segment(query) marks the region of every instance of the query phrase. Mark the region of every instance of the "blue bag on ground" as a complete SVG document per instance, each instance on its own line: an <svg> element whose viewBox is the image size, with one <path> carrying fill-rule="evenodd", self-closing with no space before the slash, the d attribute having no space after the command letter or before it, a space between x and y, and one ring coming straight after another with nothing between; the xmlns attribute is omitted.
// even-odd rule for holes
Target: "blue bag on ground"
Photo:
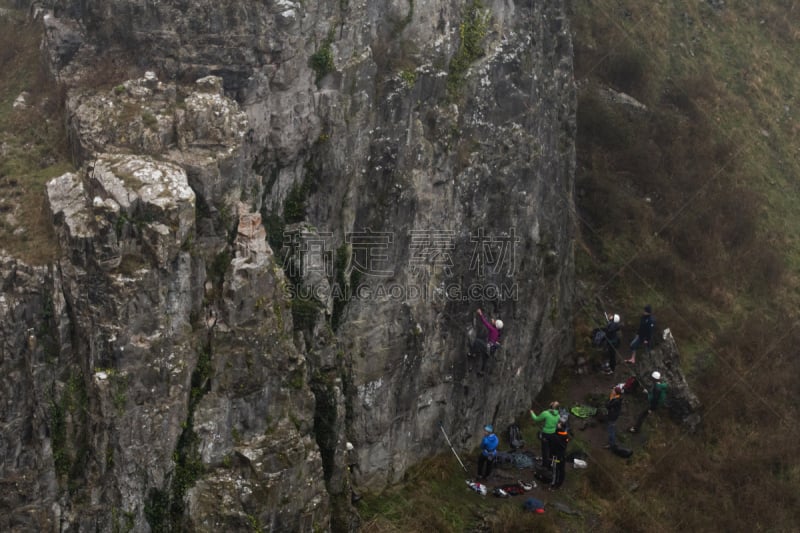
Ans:
<svg viewBox="0 0 800 533"><path fill-rule="evenodd" d="M539 513L544 513L544 504L542 501L535 498L529 498L524 502L523 506L525 510L531 511Z"/></svg>

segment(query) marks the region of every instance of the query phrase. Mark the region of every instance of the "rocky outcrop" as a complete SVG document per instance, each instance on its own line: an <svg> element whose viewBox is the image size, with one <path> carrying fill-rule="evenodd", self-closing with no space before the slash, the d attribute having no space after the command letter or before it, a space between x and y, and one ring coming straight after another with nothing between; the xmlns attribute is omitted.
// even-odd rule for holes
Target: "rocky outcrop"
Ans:
<svg viewBox="0 0 800 533"><path fill-rule="evenodd" d="M249 130L247 117L237 104L223 95L222 80L217 77L203 77L187 88L161 82L151 70L141 78L125 81L104 92L72 90L67 102L67 127L74 158L79 163L89 162L100 153L156 155L161 158L172 161L185 169L189 184L199 199L202 237L209 233L218 241L224 241L232 224L236 205L241 198L254 194L257 200L260 185L250 169L253 163L247 155L244 137ZM224 213L224 228L217 227L213 232L210 227L220 213Z"/></svg>
<svg viewBox="0 0 800 533"><path fill-rule="evenodd" d="M259 214L241 213L235 252L223 283L219 313L215 316L209 348L214 357L208 375L208 393L198 402L194 417L198 451L203 464L216 467L189 491L188 520L191 529L205 531L262 529L271 531L286 530L308 531L326 529L328 522L328 499L322 483L323 475L320 452L313 438L314 398L308 387L305 358L293 345L291 311L285 295L283 271L276 263L266 242Z"/></svg>
<svg viewBox="0 0 800 533"><path fill-rule="evenodd" d="M52 276L54 346L58 347L55 395L65 415L39 424L57 432L56 475L40 469L36 486L47 488L56 510L41 515L77 529L185 527L200 530L352 528L356 523L348 508L351 484L380 487L399 479L411 464L441 449L440 422L459 448L471 448L483 423L507 423L534 398L572 342L574 95L569 31L562 3L456 2L291 2L237 3L107 0L97 3L50 0L31 12L47 14L47 62L58 79L75 85L67 101L67 124L78 171L50 183L47 193L64 254ZM505 321L503 347L482 376L464 349L471 332L483 333L474 313L479 307ZM114 80L111 89L83 90L99 58L126 58L133 51L150 72L138 80ZM358 465L359 479L349 477L346 465ZM355 445L346 460L344 442Z"/></svg>
<svg viewBox="0 0 800 533"><path fill-rule="evenodd" d="M47 183L47 201L63 256L52 269L31 269L7 259L3 267L4 343L12 357L2 359L3 368L26 370L8 375L15 383L16 407L3 418L4 463L26 465L19 472L7 471L2 481L9 486L4 529L73 528L79 530L242 530L261 525L272 530L327 529L329 515L320 454L313 437L314 397L307 383L305 358L293 344L291 314L283 272L266 243L260 215L232 200L251 177L241 144L248 122L235 103L221 95L220 79L204 78L186 91L182 106L176 107L176 87L163 85L150 73L106 94L74 93L70 100L70 130L77 159L85 163L78 172L65 174ZM239 219L237 239L229 245L227 235ZM156 117L149 126L145 111Z"/></svg>
<svg viewBox="0 0 800 533"><path fill-rule="evenodd" d="M671 416L675 421L683 425L691 432L696 431L702 420L701 415L702 404L688 384L680 364L680 354L675 340L669 328L660 333L660 340L652 350L640 350L636 357L635 371L637 378L645 387L649 387L652 382L651 375L653 371L658 371L669 386L667 406Z"/></svg>

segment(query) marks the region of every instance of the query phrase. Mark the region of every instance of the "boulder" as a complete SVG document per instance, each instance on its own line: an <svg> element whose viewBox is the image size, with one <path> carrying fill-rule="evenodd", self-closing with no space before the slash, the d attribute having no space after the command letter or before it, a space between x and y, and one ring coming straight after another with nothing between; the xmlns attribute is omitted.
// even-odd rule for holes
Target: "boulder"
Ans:
<svg viewBox="0 0 800 533"><path fill-rule="evenodd" d="M636 357L635 371L637 378L645 388L649 388L652 383L651 375L653 371L658 371L669 385L667 406L671 417L687 428L690 433L697 430L702 420L701 414L702 406L700 401L689 385L681 367L679 350L670 329L664 329L660 334L655 347L650 350L639 350Z"/></svg>

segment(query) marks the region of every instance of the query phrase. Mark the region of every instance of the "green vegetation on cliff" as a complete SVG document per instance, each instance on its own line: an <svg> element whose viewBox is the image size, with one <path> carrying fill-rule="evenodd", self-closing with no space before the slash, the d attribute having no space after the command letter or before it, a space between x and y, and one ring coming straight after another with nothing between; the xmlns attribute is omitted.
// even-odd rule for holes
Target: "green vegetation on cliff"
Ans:
<svg viewBox="0 0 800 533"><path fill-rule="evenodd" d="M461 24L459 26L459 45L450 62L447 83L448 96L454 100L458 99L461 93L465 75L471 64L485 54L483 44L489 25L488 21L489 15L480 0L472 0L466 7Z"/></svg>

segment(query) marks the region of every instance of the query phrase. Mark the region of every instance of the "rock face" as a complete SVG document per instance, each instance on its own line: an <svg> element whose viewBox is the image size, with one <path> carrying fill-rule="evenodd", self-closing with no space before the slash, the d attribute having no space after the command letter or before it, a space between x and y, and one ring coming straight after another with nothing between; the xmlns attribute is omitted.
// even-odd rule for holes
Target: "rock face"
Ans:
<svg viewBox="0 0 800 533"><path fill-rule="evenodd" d="M4 530L70 528L81 530L245 530L259 524L274 530L326 529L329 513L320 453L313 437L314 397L307 383L305 359L292 342L292 321L283 272L267 245L259 214L227 199L253 176L230 169L246 169L241 142L248 122L235 103L222 96L219 79L202 78L185 98L185 108L162 114L168 100L161 95L177 93L150 75L127 83L110 95L84 92L69 99L70 125L75 154L86 162L78 172L57 177L47 184L47 200L63 258L50 269L29 269L7 258L3 270L4 353L3 367L23 372L9 375L9 405L16 405L4 418L5 464L21 466L5 472L4 482L9 484ZM141 116L150 109L160 126L153 131L129 118ZM226 233L240 214L239 237L229 246Z"/></svg>
<svg viewBox="0 0 800 533"><path fill-rule="evenodd" d="M0 361L2 367L2 414L0 418L0 455L3 467L1 480L0 507L5 510L0 517L0 529L7 531L50 531L56 528L59 518L52 508L56 492L58 459L53 450L53 436L59 437L65 429L65 419L56 408L57 402L51 400L54 396L55 371L53 361L57 357L55 329L56 320L55 305L47 286L52 286L52 271L46 268L31 268L3 254L0 258L0 278L3 282L0 304Z"/></svg>
<svg viewBox="0 0 800 533"><path fill-rule="evenodd" d="M333 2L158 2L53 0L39 3L46 28L45 55L55 76L70 85L66 121L78 170L48 184L48 198L63 257L50 269L30 269L7 258L4 265L4 367L28 384L2 422L6 457L22 467L4 472L3 483L25 488L8 495L8 527L157 530L180 528L200 531L350 529L357 525L349 506L351 485L379 487L399 479L411 464L442 449L440 422L459 448L475 447L479 428L489 421L502 426L529 404L572 343L574 96L570 38L563 4L495 1ZM467 358L469 340L485 333L474 312L479 308L505 322L501 349L480 375L481 358ZM132 57L151 71L136 80L113 80L111 89L87 90L100 59ZM358 464L356 480L344 467ZM345 458L345 441L355 446ZM36 347L28 348L31 327Z"/></svg>
<svg viewBox="0 0 800 533"><path fill-rule="evenodd" d="M700 413L702 406L700 401L689 386L681 368L679 350L670 329L664 329L661 334L661 342L651 350L647 351L640 350L636 358L636 371L637 379L648 388L652 383L650 376L653 371L659 371L669 387L668 392L668 408L671 416L675 421L684 425L691 433L696 430L701 421Z"/></svg>

